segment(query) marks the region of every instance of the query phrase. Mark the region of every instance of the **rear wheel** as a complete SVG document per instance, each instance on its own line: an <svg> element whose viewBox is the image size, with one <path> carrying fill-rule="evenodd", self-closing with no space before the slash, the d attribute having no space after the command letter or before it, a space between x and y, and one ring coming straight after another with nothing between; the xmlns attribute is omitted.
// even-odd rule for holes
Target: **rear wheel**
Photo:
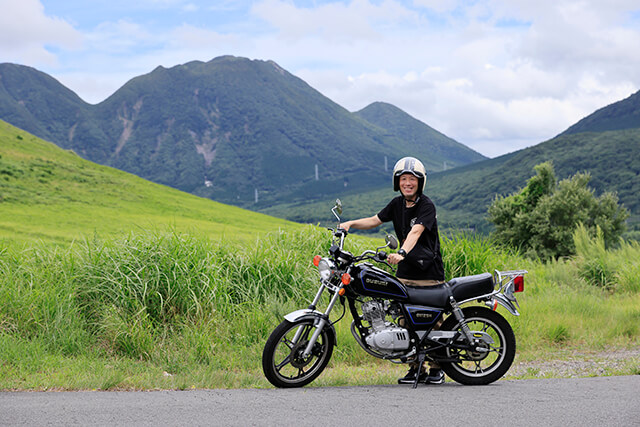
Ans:
<svg viewBox="0 0 640 427"><path fill-rule="evenodd" d="M477 341L469 348L461 348L447 347L443 352L444 358L457 358L456 362L442 362L441 367L450 378L459 383L469 385L483 385L491 383L502 377L509 369L514 359L516 350L516 340L512 328L503 316L496 312L482 307L464 307L462 311L467 324L472 332L480 332L484 334L478 334ZM454 316L449 316L443 323L440 329L444 331L458 331L462 334L460 324ZM479 338L486 334L494 341L492 343L488 343Z"/></svg>
<svg viewBox="0 0 640 427"><path fill-rule="evenodd" d="M307 358L302 355L315 329L315 318L306 318L291 322L285 320L274 330L266 342L262 357L263 371L270 383L277 387L284 388L301 387L308 384L320 375L328 363L331 357L335 340L333 329L326 325L313 347L311 353Z"/></svg>

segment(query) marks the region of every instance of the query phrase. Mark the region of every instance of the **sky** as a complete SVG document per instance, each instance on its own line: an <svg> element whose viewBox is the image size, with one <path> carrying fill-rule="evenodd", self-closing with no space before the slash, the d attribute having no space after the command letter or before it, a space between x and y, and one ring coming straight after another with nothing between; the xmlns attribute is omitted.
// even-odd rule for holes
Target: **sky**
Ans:
<svg viewBox="0 0 640 427"><path fill-rule="evenodd" d="M625 98L640 90L640 2L636 0L241 0L0 0L0 61L27 65L49 74L90 103L100 103L133 77L151 72L156 66L170 67L195 60L208 61L223 54L275 62L347 110L358 111L376 100L393 104L423 122L490 158L546 141L598 109Z"/></svg>

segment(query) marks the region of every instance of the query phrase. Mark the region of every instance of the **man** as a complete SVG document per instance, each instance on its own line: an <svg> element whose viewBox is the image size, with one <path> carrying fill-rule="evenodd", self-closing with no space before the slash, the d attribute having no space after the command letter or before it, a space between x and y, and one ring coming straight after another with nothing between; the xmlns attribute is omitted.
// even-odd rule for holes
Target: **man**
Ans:
<svg viewBox="0 0 640 427"><path fill-rule="evenodd" d="M423 164L418 159L411 157L405 157L397 162L393 171L393 183L394 191L400 191L401 195L391 200L387 206L374 216L345 222L340 225L344 229L371 229L389 221L393 222L395 232L400 242L400 250L388 256L388 262L397 266L397 278L407 286L432 286L444 282L444 270L440 247L435 205L423 192L426 182L426 171ZM437 364L432 363L429 372L421 375L420 381L430 384L440 384L444 382L444 373ZM406 376L397 381L401 384L414 384L419 362L410 363L410 369Z"/></svg>

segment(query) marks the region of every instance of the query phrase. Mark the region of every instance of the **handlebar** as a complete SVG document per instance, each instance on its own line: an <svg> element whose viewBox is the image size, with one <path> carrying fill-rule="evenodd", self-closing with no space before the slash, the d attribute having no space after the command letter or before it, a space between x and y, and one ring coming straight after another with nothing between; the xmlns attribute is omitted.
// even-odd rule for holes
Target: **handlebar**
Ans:
<svg viewBox="0 0 640 427"><path fill-rule="evenodd" d="M359 256L355 257L354 262L362 261L368 259L370 259L376 262L382 263L386 265L395 271L395 267L390 264L386 261L387 257L387 253L383 251L375 252L371 250L367 250Z"/></svg>
<svg viewBox="0 0 640 427"><path fill-rule="evenodd" d="M394 266L393 266L386 261L388 256L386 252L382 251L365 250L362 254L353 258L353 262L362 261L366 259L370 259L376 262L382 263L395 270ZM344 244L344 239L349 233L347 229L341 228L339 226L336 228L327 228L327 230L331 231L334 238L338 238L340 241L339 247L341 251Z"/></svg>

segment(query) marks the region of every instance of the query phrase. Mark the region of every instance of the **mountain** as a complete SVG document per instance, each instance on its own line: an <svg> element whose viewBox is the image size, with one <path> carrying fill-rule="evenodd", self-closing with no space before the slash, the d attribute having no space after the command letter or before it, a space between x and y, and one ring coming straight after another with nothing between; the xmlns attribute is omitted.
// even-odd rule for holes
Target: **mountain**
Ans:
<svg viewBox="0 0 640 427"><path fill-rule="evenodd" d="M74 123L87 121L90 106L70 90L48 75L30 67L6 63L0 65L0 119L12 124L44 139L52 141L65 141L72 137Z"/></svg>
<svg viewBox="0 0 640 427"><path fill-rule="evenodd" d="M640 91L625 99L598 110L592 114L586 117L567 129L563 134L564 135L588 132L600 132L614 130L632 129L640 127Z"/></svg>
<svg viewBox="0 0 640 427"><path fill-rule="evenodd" d="M411 116L400 109L390 104L381 102L375 102L356 113L356 115L385 130L387 136L397 138L403 141L412 143L416 147L429 147L429 152L420 157L429 170L437 171L457 166L461 163L467 165L487 158L450 138ZM453 164L447 164L448 159L455 158L460 161Z"/></svg>
<svg viewBox="0 0 640 427"><path fill-rule="evenodd" d="M405 125L391 121L390 106L385 106L386 120L368 113L381 108L374 105L356 114L349 112L273 62L225 56L205 63L196 61L170 68L159 67L148 74L134 78L104 101L94 106L87 104L49 76L29 68L10 64L0 64L0 118L73 151L87 159L133 173L146 179L219 201L256 209L274 204L335 194L336 189L349 188L361 191L379 186L388 181L386 167L405 155L413 155L425 159L429 170L441 170L444 163L452 168L484 157L398 111L392 111L403 123L411 122L410 138L404 139L392 131ZM421 129L430 131L423 136L418 135Z"/></svg>
<svg viewBox="0 0 640 427"><path fill-rule="evenodd" d="M144 180L134 175L112 168L93 163L0 120L0 243L16 242L20 245L27 242L70 243L74 240L96 236L102 238L147 230L191 233L195 230L214 239L236 240L254 242L256 234L272 232L281 228L296 228L296 224L236 207L225 205Z"/></svg>
<svg viewBox="0 0 640 427"><path fill-rule="evenodd" d="M590 187L600 194L606 191L617 192L620 202L630 211L629 226L630 230L640 230L640 126L640 91L625 100L606 107L581 120L565 132L550 140L516 152L438 173L429 174L426 193L436 204L438 211L438 221L442 228L485 230L491 229L485 218L488 207L496 196L509 194L525 186L528 179L535 174L533 166L551 159L558 179L564 179L578 172L589 172L591 176ZM368 216L378 212L394 194L391 189L390 179L379 189L359 194L343 193L342 197L345 208L345 218ZM326 208L331 202L330 198L311 204L289 204L263 209L265 213L298 221L314 223L330 219Z"/></svg>

